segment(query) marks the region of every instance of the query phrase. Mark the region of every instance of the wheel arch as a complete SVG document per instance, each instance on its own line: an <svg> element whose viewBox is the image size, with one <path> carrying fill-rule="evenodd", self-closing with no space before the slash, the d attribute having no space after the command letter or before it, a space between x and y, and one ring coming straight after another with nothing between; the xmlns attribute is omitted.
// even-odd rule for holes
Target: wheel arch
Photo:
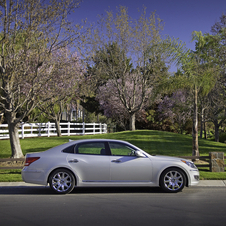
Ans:
<svg viewBox="0 0 226 226"><path fill-rule="evenodd" d="M49 184L50 176L54 171L62 169L70 171L74 177L75 181L75 187L77 185L78 179L75 173L70 169L66 167L57 167L59 168L55 168L50 171L48 175L47 182L47 184L48 182Z"/></svg>
<svg viewBox="0 0 226 226"><path fill-rule="evenodd" d="M167 170L171 169L175 169L175 168L180 170L184 173L186 181L185 186L188 187L189 183L189 179L187 173L183 168L176 166L171 166L169 167L168 167L163 170L162 171L160 174L158 184L159 182L159 186L160 186L160 182L162 174Z"/></svg>

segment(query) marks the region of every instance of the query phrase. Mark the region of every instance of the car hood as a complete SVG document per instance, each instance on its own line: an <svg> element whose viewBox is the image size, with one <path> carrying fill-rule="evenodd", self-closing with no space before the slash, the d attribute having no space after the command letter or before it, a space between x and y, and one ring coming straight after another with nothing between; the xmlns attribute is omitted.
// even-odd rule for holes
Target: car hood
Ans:
<svg viewBox="0 0 226 226"><path fill-rule="evenodd" d="M156 162L156 160L163 161L174 161L187 160L182 158L176 157L167 156L155 155L150 156L154 159L155 159Z"/></svg>

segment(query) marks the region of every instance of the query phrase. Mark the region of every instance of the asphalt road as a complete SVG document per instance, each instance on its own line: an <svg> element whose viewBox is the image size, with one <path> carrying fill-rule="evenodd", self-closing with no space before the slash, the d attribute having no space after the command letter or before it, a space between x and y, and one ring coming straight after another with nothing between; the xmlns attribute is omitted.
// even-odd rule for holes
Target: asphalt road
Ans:
<svg viewBox="0 0 226 226"><path fill-rule="evenodd" d="M162 193L160 189L140 188L76 188L71 194L65 195L54 195L49 188L41 186L17 187L6 187L0 187L0 226L7 226L11 225L20 226L43 226L47 225L62 226L122 226L144 226L148 225L157 226L173 226L177 225L184 226L190 225L195 226L203 225L204 226L212 225L214 226L226 224L226 191L225 187L199 187L185 188L182 192L175 194Z"/></svg>

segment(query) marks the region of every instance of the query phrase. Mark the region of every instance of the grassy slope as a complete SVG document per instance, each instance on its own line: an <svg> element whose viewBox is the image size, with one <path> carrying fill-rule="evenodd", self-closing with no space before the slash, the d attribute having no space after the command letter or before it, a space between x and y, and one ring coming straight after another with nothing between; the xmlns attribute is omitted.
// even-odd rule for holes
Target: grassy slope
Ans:
<svg viewBox="0 0 226 226"><path fill-rule="evenodd" d="M66 142L70 139L78 139L101 138L114 139L125 140L139 147L144 150L150 154L166 155L173 156L191 156L192 150L192 140L191 136L159 131L141 130L143 131L135 131L131 132L129 131L111 134L93 135L66 137L66 136L58 138L59 137L51 137L29 138L21 140L21 144L23 153L43 151ZM207 155L211 152L226 152L226 144L214 142L206 140L199 140L200 155ZM6 171L0 170L0 181L14 181L21 180L20 170L14 170ZM5 158L10 157L10 147L9 140L0 140L0 158ZM226 179L226 173L212 173L204 171L200 171L201 177L203 179Z"/></svg>

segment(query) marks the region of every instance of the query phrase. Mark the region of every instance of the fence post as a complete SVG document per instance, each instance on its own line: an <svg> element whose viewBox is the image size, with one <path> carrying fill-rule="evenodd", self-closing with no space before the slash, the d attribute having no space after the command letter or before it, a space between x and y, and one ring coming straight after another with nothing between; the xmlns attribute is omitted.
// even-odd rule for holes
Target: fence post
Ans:
<svg viewBox="0 0 226 226"><path fill-rule="evenodd" d="M70 136L70 122L68 122L68 136Z"/></svg>
<svg viewBox="0 0 226 226"><path fill-rule="evenodd" d="M102 123L98 124L100 125L100 134L102 134Z"/></svg>
<svg viewBox="0 0 226 226"><path fill-rule="evenodd" d="M95 136L95 123L93 123L93 133Z"/></svg>
<svg viewBox="0 0 226 226"><path fill-rule="evenodd" d="M48 128L47 132L47 136L50 137L50 122L48 122L47 125L47 130Z"/></svg>
<svg viewBox="0 0 226 226"><path fill-rule="evenodd" d="M22 123L21 126L21 134L23 140L24 138L24 123Z"/></svg>
<svg viewBox="0 0 226 226"><path fill-rule="evenodd" d="M30 132L32 138L33 133L33 125L34 124L30 123L31 127L30 125L31 133Z"/></svg>
<svg viewBox="0 0 226 226"><path fill-rule="evenodd" d="M39 135L37 136L41 136L41 123L37 123L38 125L38 129Z"/></svg>
<svg viewBox="0 0 226 226"><path fill-rule="evenodd" d="M85 135L85 122L83 122L83 135Z"/></svg>
<svg viewBox="0 0 226 226"><path fill-rule="evenodd" d="M224 152L211 152L209 153L210 159L210 171L213 172L223 172L225 171L224 166Z"/></svg>

